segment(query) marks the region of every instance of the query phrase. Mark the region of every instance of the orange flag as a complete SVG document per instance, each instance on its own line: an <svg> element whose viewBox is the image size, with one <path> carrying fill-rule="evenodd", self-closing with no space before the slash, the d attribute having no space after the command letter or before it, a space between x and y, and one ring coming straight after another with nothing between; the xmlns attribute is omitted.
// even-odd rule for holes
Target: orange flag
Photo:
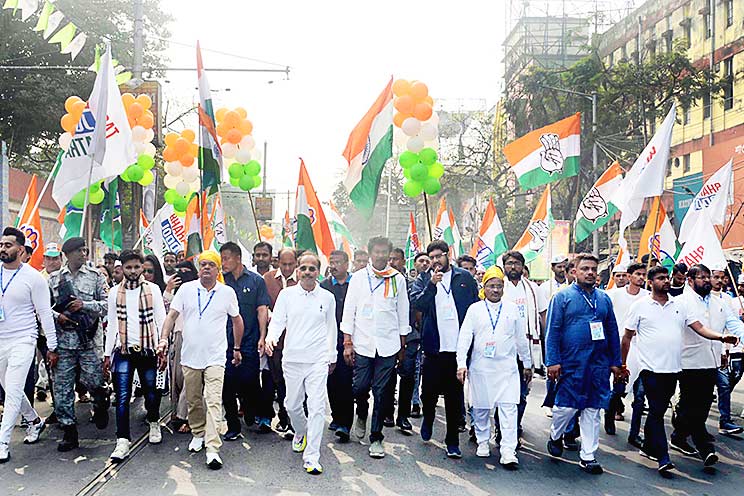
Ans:
<svg viewBox="0 0 744 496"><path fill-rule="evenodd" d="M44 248L39 211L38 207L31 218L31 211L36 204L38 198L37 187L37 176L34 174L29 185L22 205L19 211L18 219L17 223L18 227L24 234L34 250L31 258L28 263L37 270L43 269L43 256Z"/></svg>

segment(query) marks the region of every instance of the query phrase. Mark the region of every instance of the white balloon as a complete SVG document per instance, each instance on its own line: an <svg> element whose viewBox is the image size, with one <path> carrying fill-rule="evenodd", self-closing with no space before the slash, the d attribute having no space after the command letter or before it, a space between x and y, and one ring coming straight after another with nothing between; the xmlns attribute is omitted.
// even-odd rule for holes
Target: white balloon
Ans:
<svg viewBox="0 0 744 496"><path fill-rule="evenodd" d="M238 150L236 145L227 142L221 145L222 153L224 158L231 159L235 158L235 156Z"/></svg>
<svg viewBox="0 0 744 496"><path fill-rule="evenodd" d="M175 188L181 181L181 178L177 176L170 174L166 174L164 177L163 182L166 187L166 188L171 189Z"/></svg>
<svg viewBox="0 0 744 496"><path fill-rule="evenodd" d="M180 195L184 196L190 192L190 186L187 182L183 181L178 181L180 182L176 185L175 189Z"/></svg>
<svg viewBox="0 0 744 496"><path fill-rule="evenodd" d="M154 131L151 129L146 129L145 132L144 138L142 141L149 143L150 142L154 139Z"/></svg>
<svg viewBox="0 0 744 496"><path fill-rule="evenodd" d="M241 149L245 149L249 151L253 150L255 146L255 141L252 135L245 135L241 140L240 145Z"/></svg>
<svg viewBox="0 0 744 496"><path fill-rule="evenodd" d="M167 174L169 174L173 176L180 177L183 169L182 165L178 162L167 162L164 167Z"/></svg>
<svg viewBox="0 0 744 496"><path fill-rule="evenodd" d="M404 133L408 136L412 137L418 134L421 127L421 122L417 119L413 117L409 117L403 121L401 128Z"/></svg>
<svg viewBox="0 0 744 496"><path fill-rule="evenodd" d="M143 153L149 156L154 157L156 153L156 147L150 142L149 142L144 145L144 151Z"/></svg>
<svg viewBox="0 0 744 496"><path fill-rule="evenodd" d="M147 131L144 127L137 125L132 128L132 140L135 142L141 142L146 141L145 138L147 135L146 131Z"/></svg>
<svg viewBox="0 0 744 496"><path fill-rule="evenodd" d="M434 124L432 125L438 126L439 122L439 118L437 112L433 112L432 115L426 122L427 123Z"/></svg>
<svg viewBox="0 0 744 496"><path fill-rule="evenodd" d="M181 175L182 179L186 182L192 182L199 177L199 169L195 165L191 167L186 167L182 169Z"/></svg>
<svg viewBox="0 0 744 496"><path fill-rule="evenodd" d="M133 147L136 154L139 155L143 154L145 149L145 144L141 142L137 141L133 142Z"/></svg>
<svg viewBox="0 0 744 496"><path fill-rule="evenodd" d="M407 149L413 153L417 153L421 151L424 147L424 141L420 137L416 136L409 139L407 143Z"/></svg>
<svg viewBox="0 0 744 496"><path fill-rule="evenodd" d="M425 122L421 127L421 129L418 134L424 141L428 141L435 140L437 136L438 132L437 126L429 122Z"/></svg>
<svg viewBox="0 0 744 496"><path fill-rule="evenodd" d="M68 132L63 132L59 137L58 142L60 146L63 151L67 151L71 143L72 139L72 135Z"/></svg>
<svg viewBox="0 0 744 496"><path fill-rule="evenodd" d="M200 190L200 179L198 178L194 181L189 184L191 191L196 191Z"/></svg>
<svg viewBox="0 0 744 496"><path fill-rule="evenodd" d="M235 158L238 163L240 163L244 164L250 161L252 157L251 151L241 146L238 150L239 151L235 154Z"/></svg>

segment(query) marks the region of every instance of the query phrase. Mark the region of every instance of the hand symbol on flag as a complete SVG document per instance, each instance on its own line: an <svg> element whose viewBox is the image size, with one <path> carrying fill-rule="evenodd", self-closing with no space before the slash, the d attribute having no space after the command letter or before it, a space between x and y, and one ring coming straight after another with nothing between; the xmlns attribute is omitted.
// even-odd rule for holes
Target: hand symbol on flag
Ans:
<svg viewBox="0 0 744 496"><path fill-rule="evenodd" d="M530 224L527 229L532 238L528 245L529 249L537 252L542 249L550 233L550 228L544 221L539 220Z"/></svg>
<svg viewBox="0 0 744 496"><path fill-rule="evenodd" d="M539 139L545 149L539 153L541 158L540 164L541 168L547 172L551 173L562 172L564 158L559 145L559 138L558 134L552 133L542 134Z"/></svg>
<svg viewBox="0 0 744 496"><path fill-rule="evenodd" d="M608 214L607 204L597 188L593 187L580 204L579 209L581 214L589 221L594 222L604 217Z"/></svg>

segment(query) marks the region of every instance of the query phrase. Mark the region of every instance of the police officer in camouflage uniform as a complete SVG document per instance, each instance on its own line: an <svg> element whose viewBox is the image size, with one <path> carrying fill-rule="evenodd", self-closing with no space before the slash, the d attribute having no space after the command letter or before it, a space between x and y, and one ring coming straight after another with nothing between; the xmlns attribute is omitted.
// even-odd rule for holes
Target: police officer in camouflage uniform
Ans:
<svg viewBox="0 0 744 496"><path fill-rule="evenodd" d="M87 264L88 249L83 238L75 237L67 240L61 248L67 260L63 267L50 275L49 282L54 302L54 314L58 339L57 353L59 357L55 370L53 386L55 403L55 413L65 434L58 447L59 452L71 451L79 446L74 408L76 375L85 388L92 393L94 400L93 419L98 429L104 429L108 423L109 398L104 386L102 371L102 361L95 345L102 343L100 319L106 315L108 286L103 275Z"/></svg>

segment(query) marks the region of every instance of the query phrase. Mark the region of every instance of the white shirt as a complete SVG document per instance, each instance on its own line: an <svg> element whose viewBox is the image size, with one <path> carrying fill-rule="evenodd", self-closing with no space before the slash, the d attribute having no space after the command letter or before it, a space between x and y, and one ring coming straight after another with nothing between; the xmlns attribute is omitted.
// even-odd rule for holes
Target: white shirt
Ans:
<svg viewBox="0 0 744 496"><path fill-rule="evenodd" d="M5 341L20 338L27 338L34 339L38 338L37 315L47 339L49 349L56 350L57 346L56 332L52 310L48 283L41 274L26 264L21 264L17 270L8 270L0 263L2 275L2 287L4 291L0 297L3 315L3 319L0 323L0 341Z"/></svg>
<svg viewBox="0 0 744 496"><path fill-rule="evenodd" d="M544 282L538 287L538 291L540 295L545 302L549 303L553 295L554 295L561 290L569 286L567 279L565 279L563 283L559 283L554 277Z"/></svg>
<svg viewBox="0 0 744 496"><path fill-rule="evenodd" d="M122 282L109 289L108 298L108 314L104 355L108 357L112 355L113 350L121 346L116 306L117 295ZM127 336L127 347L141 344L139 312L140 289L126 289ZM153 318L155 330L154 345L158 344L166 314L163 297L157 284L146 282L152 294Z"/></svg>
<svg viewBox="0 0 744 496"><path fill-rule="evenodd" d="M452 270L443 273L443 277L441 282L437 284L436 288L435 301L437 326L439 334L439 352L455 352L457 349L457 345L460 328L457 311L451 288Z"/></svg>
<svg viewBox="0 0 744 496"><path fill-rule="evenodd" d="M184 321L182 350L181 351L181 364L194 369L204 369L210 366L225 366L226 361L227 343L226 325L228 316L234 317L239 315L239 309L236 295L233 289L217 281L212 291L208 291L202 286L200 281L196 280L184 284L180 287L171 304L170 308L179 312Z"/></svg>
<svg viewBox="0 0 744 496"><path fill-rule="evenodd" d="M613 288L606 291L607 294L611 299L620 337L622 337L625 331L624 325L628 311L634 302L650 294L648 290L640 288L639 293L634 295L629 293L627 290L631 285L627 285L621 288Z"/></svg>
<svg viewBox="0 0 744 496"><path fill-rule="evenodd" d="M283 361L301 363L336 363L337 326L335 316L335 298L332 293L322 288L316 283L314 289L308 292L299 285L288 287L279 293L268 329L267 339L276 343L286 329L283 351Z"/></svg>
<svg viewBox="0 0 744 496"><path fill-rule="evenodd" d="M504 281L504 290L503 299L516 304L520 312L520 317L524 319L526 332L533 339L539 339L540 335L539 313L547 310L548 304L538 286L533 282L522 277L519 282L515 285L507 277Z"/></svg>
<svg viewBox="0 0 744 496"><path fill-rule="evenodd" d="M695 322L701 321L701 317L692 309L679 300L671 298L664 306L652 299L651 295L647 295L630 306L624 327L636 332L636 341L630 346L636 346L638 353L639 370L647 370L657 373L675 373L682 371L682 354L683 336L686 327Z"/></svg>
<svg viewBox="0 0 744 496"><path fill-rule="evenodd" d="M392 356L400 350L400 336L405 336L410 332L409 319L409 302L405 277L399 273L394 276L397 288L394 295L391 286L386 297L384 290L385 285L382 279L376 277L369 266L355 272L350 281L345 301L341 328L342 332L351 335L355 352L365 357L374 358L377 353L382 357Z"/></svg>

